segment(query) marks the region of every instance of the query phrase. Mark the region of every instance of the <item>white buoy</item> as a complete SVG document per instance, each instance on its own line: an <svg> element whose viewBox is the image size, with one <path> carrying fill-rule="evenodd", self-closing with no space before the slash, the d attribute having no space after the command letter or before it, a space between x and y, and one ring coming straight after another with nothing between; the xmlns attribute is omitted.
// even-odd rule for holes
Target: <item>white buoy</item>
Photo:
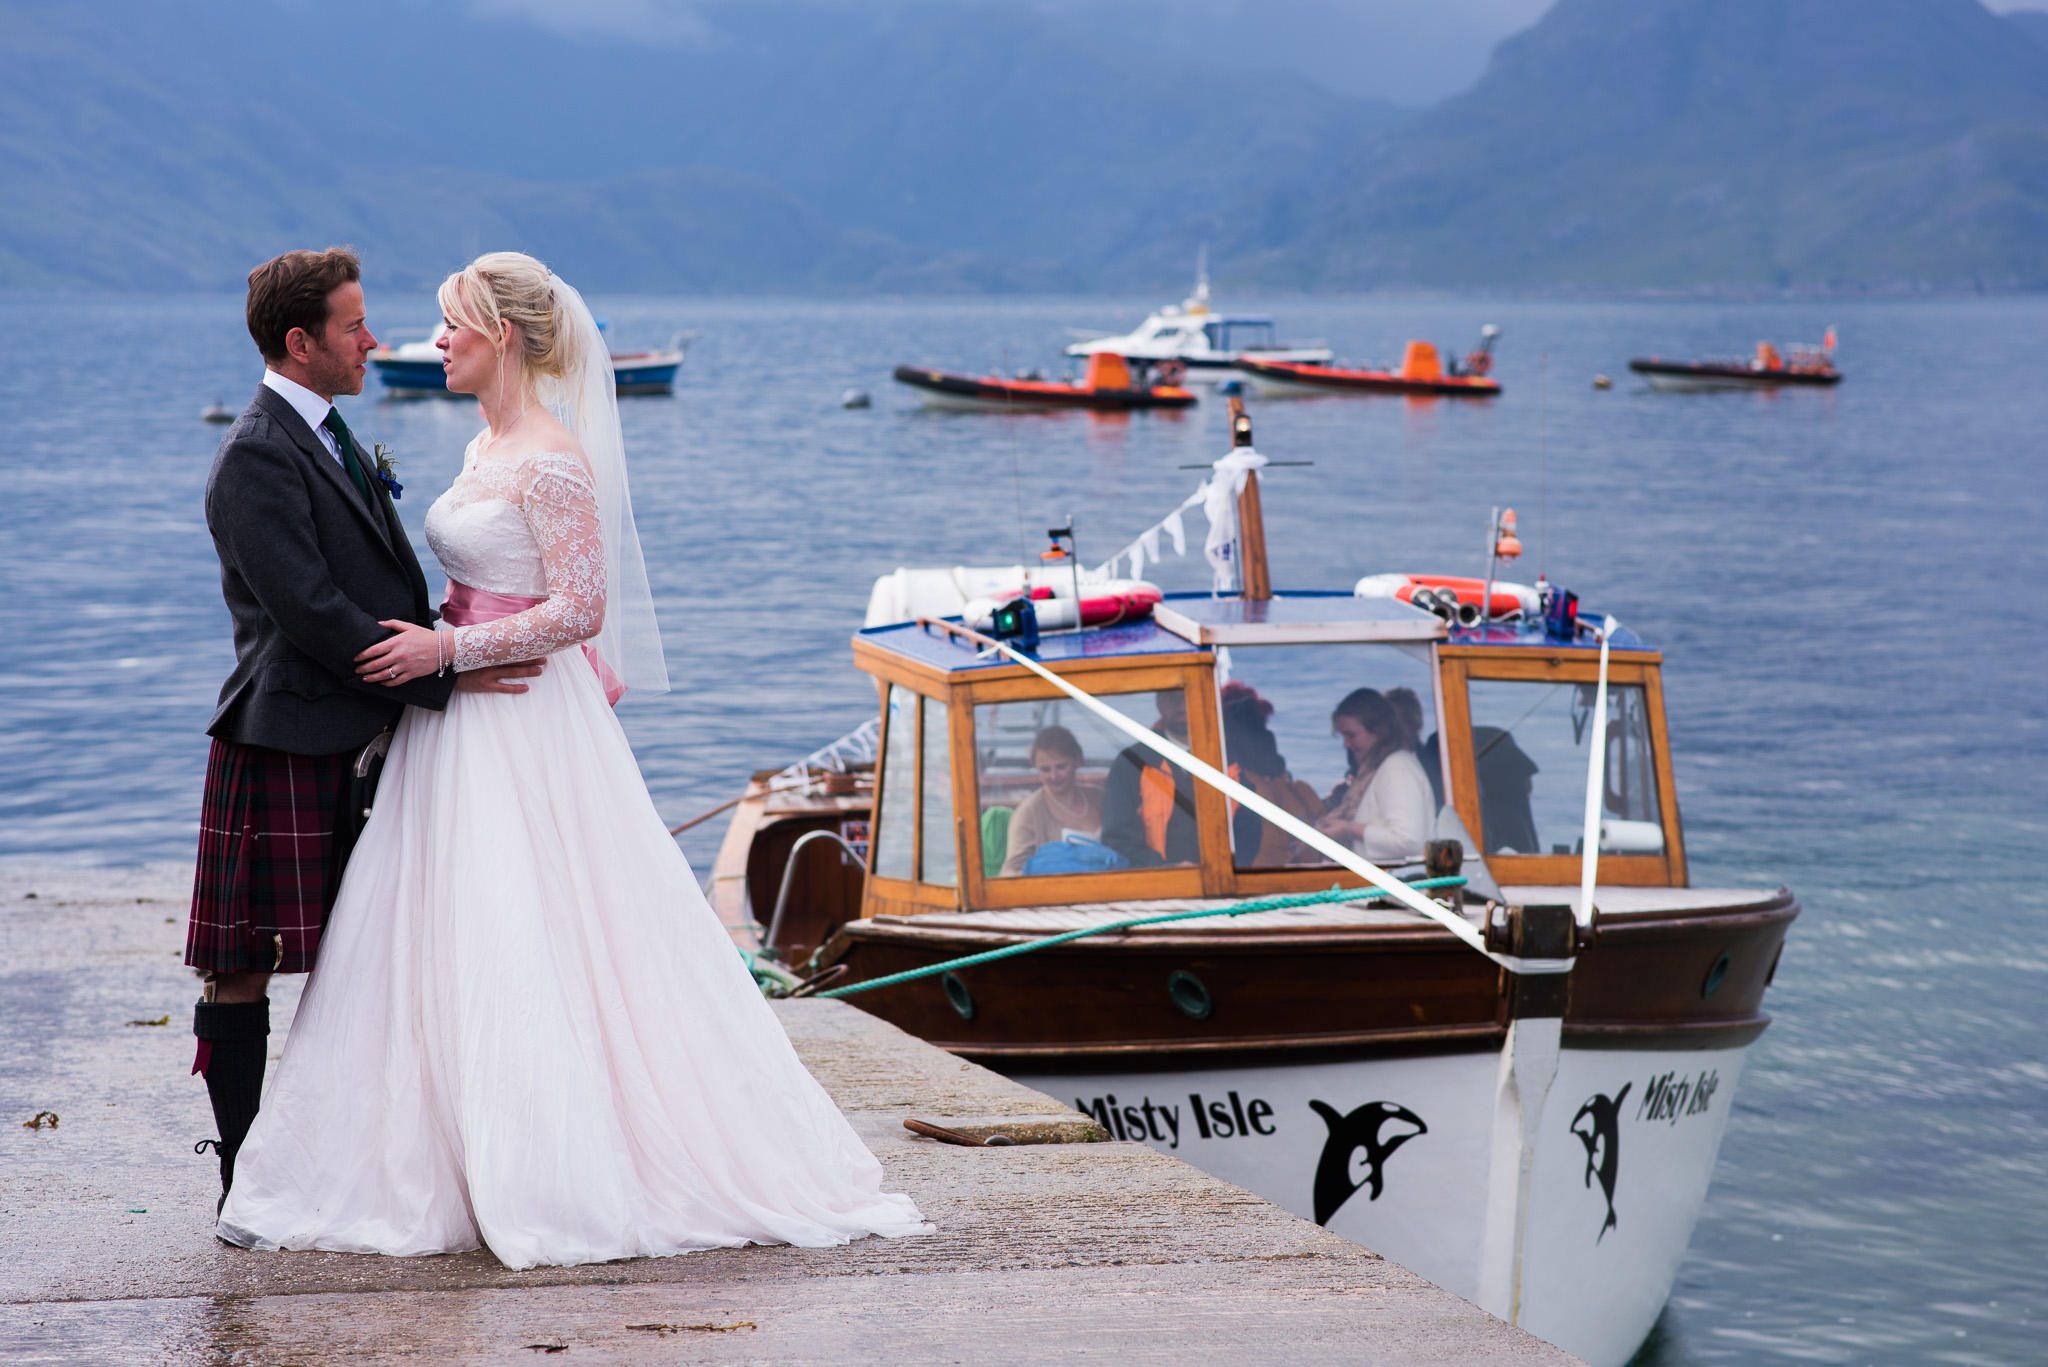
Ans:
<svg viewBox="0 0 2048 1367"><path fill-rule="evenodd" d="M848 389L843 394L841 400L842 407L848 409L865 409L871 407L872 402L871 397L867 391L859 389Z"/></svg>
<svg viewBox="0 0 2048 1367"><path fill-rule="evenodd" d="M202 410L201 420L208 423L223 424L232 422L236 416L235 412L222 401L218 399L214 403Z"/></svg>

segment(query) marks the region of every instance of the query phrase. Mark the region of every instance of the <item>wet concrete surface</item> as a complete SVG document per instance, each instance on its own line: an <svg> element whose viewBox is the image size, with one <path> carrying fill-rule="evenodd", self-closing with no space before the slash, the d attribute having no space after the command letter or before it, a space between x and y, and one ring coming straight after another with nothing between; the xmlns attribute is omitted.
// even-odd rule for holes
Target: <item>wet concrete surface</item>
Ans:
<svg viewBox="0 0 2048 1367"><path fill-rule="evenodd" d="M202 1083L189 1075L196 982L181 961L189 865L93 871L0 864L0 1349L8 1362L230 1364L585 1362L961 1363L1114 1357L1119 1362L1571 1364L1575 1360L1390 1263L1250 1194L1140 1145L1096 1142L965 1149L911 1136L903 1118L1078 1126L1082 1118L1053 1099L945 1054L841 1002L784 1002L776 1008L800 1052L886 1167L890 1189L910 1192L938 1232L829 1249L749 1248L581 1267L508 1271L486 1252L411 1259L323 1253L259 1253L222 1246L211 1234L217 1170L191 1146L214 1133ZM300 983L277 980L272 1055L280 1049ZM56 1127L23 1128L39 1111L58 1115Z"/></svg>

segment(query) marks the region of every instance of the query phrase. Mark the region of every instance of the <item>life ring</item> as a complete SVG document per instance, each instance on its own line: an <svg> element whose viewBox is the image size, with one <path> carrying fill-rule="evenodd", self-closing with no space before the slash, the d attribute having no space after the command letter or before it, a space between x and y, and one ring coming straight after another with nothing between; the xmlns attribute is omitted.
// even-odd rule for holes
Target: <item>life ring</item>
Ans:
<svg viewBox="0 0 2048 1367"><path fill-rule="evenodd" d="M1476 624L1487 585L1480 579L1451 576L1386 574L1363 577L1354 587L1355 597L1390 597L1445 616L1453 616L1464 625ZM1532 586L1495 579L1487 615L1490 621L1519 616L1534 619L1541 611L1539 594Z"/></svg>
<svg viewBox="0 0 2048 1367"><path fill-rule="evenodd" d="M1186 366L1183 361L1176 359L1169 359L1158 363L1155 368L1155 380L1158 385L1166 387L1179 387L1186 377Z"/></svg>

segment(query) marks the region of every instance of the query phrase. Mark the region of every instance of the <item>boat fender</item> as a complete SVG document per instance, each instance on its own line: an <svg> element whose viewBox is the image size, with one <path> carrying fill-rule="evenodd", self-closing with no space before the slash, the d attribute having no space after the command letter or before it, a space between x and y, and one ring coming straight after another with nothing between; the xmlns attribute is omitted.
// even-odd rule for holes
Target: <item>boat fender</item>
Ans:
<svg viewBox="0 0 2048 1367"><path fill-rule="evenodd" d="M1064 630L1077 626L1097 627L1150 618L1154 607L1163 599L1163 593L1156 585L1136 580L1115 580L1097 584L1083 584L1078 614L1074 598L1059 596L1042 585L1028 593L1022 590L970 600L962 609L962 623L976 630L987 630L994 622L997 610L1015 600L1028 597L1041 630Z"/></svg>
<svg viewBox="0 0 2048 1367"><path fill-rule="evenodd" d="M1463 625L1477 624L1480 601L1485 593L1484 580L1453 576L1382 574L1362 577L1354 587L1354 597L1391 597L1446 617L1455 603L1458 620ZM1538 590L1530 586L1495 579L1489 607L1491 619L1500 619L1519 615L1533 618L1543 610Z"/></svg>
<svg viewBox="0 0 2048 1367"><path fill-rule="evenodd" d="M1461 603L1456 593L1449 590L1440 591L1426 586L1411 588L1407 601L1414 606L1431 612L1448 622L1466 626L1477 625L1479 618L1478 603Z"/></svg>

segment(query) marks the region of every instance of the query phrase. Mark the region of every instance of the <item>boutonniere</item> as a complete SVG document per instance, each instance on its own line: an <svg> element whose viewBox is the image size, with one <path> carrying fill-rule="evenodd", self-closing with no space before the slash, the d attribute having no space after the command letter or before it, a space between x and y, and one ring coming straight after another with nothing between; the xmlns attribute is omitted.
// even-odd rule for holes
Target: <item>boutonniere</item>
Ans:
<svg viewBox="0 0 2048 1367"><path fill-rule="evenodd" d="M395 476L398 462L391 450L379 442L373 446L373 456L376 476L394 500L402 496L402 486Z"/></svg>

